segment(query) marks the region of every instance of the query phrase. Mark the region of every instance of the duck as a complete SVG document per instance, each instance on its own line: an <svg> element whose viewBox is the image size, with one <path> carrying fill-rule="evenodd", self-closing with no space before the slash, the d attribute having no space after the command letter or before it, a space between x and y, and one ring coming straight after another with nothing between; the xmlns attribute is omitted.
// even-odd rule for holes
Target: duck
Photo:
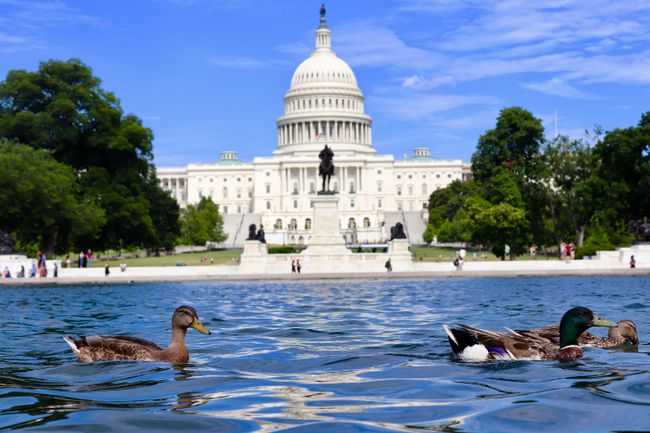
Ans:
<svg viewBox="0 0 650 433"><path fill-rule="evenodd" d="M583 333L578 337L578 342L581 347L597 347L609 349L625 346L637 346L639 342L637 330L635 323L631 320L626 319L617 322L615 327L610 327L608 331L608 336L604 338L598 337L588 332ZM558 325L552 325L543 328L528 330L516 330L514 332L520 335L535 335L550 340L556 344L558 344L560 340Z"/></svg>
<svg viewBox="0 0 650 433"><path fill-rule="evenodd" d="M177 308L172 315L172 339L168 347L164 349L152 342L141 338L122 336L103 336L99 335L87 336L80 336L77 340L70 336L63 337L79 360L83 362L123 360L167 362L177 364L189 362L189 352L185 343L186 330L191 327L203 334L212 334L209 330L202 325L196 309L190 306L183 305Z"/></svg>
<svg viewBox="0 0 650 433"><path fill-rule="evenodd" d="M455 328L443 325L453 352L461 359L467 361L516 360L557 360L566 361L578 359L582 356L583 352L578 342L578 338L584 331L593 326L616 327L614 323L600 318L589 309L585 307L573 307L562 316L559 327L559 344L535 333L525 334L520 334L515 331L501 332L480 329L465 325L459 325Z"/></svg>

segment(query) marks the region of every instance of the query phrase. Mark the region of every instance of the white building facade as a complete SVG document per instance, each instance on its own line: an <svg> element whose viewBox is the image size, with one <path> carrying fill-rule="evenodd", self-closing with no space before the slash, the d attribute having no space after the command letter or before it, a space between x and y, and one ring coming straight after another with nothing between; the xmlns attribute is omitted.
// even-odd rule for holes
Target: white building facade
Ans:
<svg viewBox="0 0 650 433"><path fill-rule="evenodd" d="M277 121L277 149L269 156L255 157L252 162L240 162L235 151L222 152L220 160L213 164L191 164L181 168L157 168L157 174L163 188L169 191L181 206L198 203L201 197L210 197L218 204L225 221L224 228L229 236L225 246L243 245L250 223L263 224L268 244L308 244L312 231L313 212L312 200L321 188L321 181L318 175L319 153L326 143L334 152L335 173L331 180L331 187L338 192L341 234L350 243L374 243L386 240L390 233L390 227L397 222L404 223L411 243L421 243L427 215L426 210L430 194L469 173L469 165L459 160L434 160L426 147L415 148L413 158L397 160L391 155L378 155L372 144L372 118L365 112L364 97L358 86L354 72L331 48L331 33L326 25L324 11L321 9L321 21L316 33L316 49L294 72L290 87L284 98L284 113Z"/></svg>

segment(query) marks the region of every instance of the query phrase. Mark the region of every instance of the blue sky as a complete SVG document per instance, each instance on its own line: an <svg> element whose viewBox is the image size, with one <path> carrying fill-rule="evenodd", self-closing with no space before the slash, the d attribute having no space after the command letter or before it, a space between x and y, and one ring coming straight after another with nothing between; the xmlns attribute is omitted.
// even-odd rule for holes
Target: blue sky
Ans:
<svg viewBox="0 0 650 433"><path fill-rule="evenodd" d="M428 146L435 157L469 161L481 133L493 127L500 108L521 105L543 120L548 138L554 135L556 109L558 133L577 138L597 124L608 130L635 125L643 112L650 110L650 1L556 0L543 1L431 0L327 0L326 5L333 48L354 70L366 100L366 110L373 118L373 142L379 153L393 154L400 159L415 147ZM222 150L237 150L242 161L271 154L277 143L275 123L283 110L282 99L289 86L293 71L312 51L320 0L117 0L105 1L61 0L52 1L0 0L0 78L13 69L35 70L41 60L81 58L121 100L123 109L140 117L155 133L154 152L157 165L179 167L191 162L209 163L218 159Z"/></svg>

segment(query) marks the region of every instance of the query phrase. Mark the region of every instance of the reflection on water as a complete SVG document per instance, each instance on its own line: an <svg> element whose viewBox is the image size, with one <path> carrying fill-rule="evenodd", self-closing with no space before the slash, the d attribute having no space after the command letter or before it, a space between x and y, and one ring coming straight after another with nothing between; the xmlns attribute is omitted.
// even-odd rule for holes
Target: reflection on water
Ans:
<svg viewBox="0 0 650 433"><path fill-rule="evenodd" d="M39 431L158 431L281 432L498 431L641 431L650 429L649 294L650 278L584 277L566 278L487 279L285 284L185 283L38 288L3 288L0 342L0 429ZM461 363L452 358L441 325L460 322L487 328L536 327L556 322L567 308L583 304L609 320L635 319L642 345L618 350L586 349L584 358L575 362L502 362L482 364ZM61 337L67 334L125 334L148 338L163 346L168 343L171 312L180 304L194 305L213 335L207 338L191 330L187 333L192 362L184 365L135 362L78 363Z"/></svg>

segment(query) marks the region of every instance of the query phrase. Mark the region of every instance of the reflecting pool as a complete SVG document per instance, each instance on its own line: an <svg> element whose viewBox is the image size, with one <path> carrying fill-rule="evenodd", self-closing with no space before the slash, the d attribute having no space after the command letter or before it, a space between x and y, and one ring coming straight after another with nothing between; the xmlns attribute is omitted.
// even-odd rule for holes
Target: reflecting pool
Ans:
<svg viewBox="0 0 650 433"><path fill-rule="evenodd" d="M183 283L50 287L2 287L0 347L0 429L39 431L122 432L156 431L281 432L384 432L407 431L492 432L557 432L650 431L650 277L572 277L566 278L460 279L286 283ZM589 348L578 362L539 361L474 364L458 362L452 356L441 324L463 323L490 329L537 327L558 322L568 307L585 305L607 320L631 319L636 322L641 342L637 350L620 351ZM140 362L78 363L62 335L131 335L150 339L164 347L169 341L171 312L180 304L194 305L211 336L188 330L189 364L182 365ZM594 328L593 333L606 335L606 328Z"/></svg>

